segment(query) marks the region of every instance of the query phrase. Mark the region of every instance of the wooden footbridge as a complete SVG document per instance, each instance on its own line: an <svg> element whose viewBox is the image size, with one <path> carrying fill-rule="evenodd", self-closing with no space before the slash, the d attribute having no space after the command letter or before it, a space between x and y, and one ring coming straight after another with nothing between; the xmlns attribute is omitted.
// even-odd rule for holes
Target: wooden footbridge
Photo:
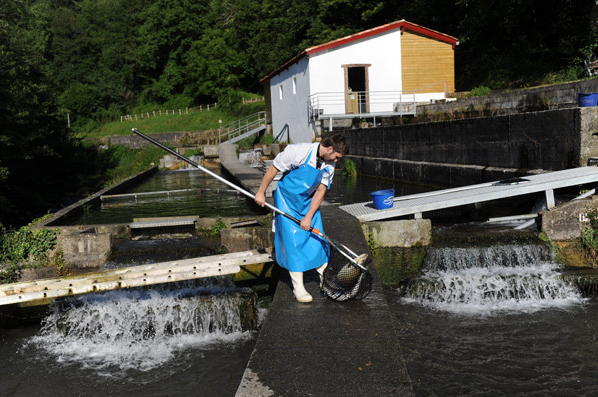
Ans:
<svg viewBox="0 0 598 397"><path fill-rule="evenodd" d="M362 222L386 219L411 215L417 218L422 218L424 212L513 197L527 194L544 192L548 210L555 206L554 193L555 189L594 183L598 183L598 166L589 166L528 176L506 180L461 187L399 197L395 197L392 208L381 210L377 210L371 201L341 206L341 209L356 217Z"/></svg>
<svg viewBox="0 0 598 397"><path fill-rule="evenodd" d="M90 293L174 282L236 273L241 270L241 266L259 263L274 262L271 249L264 249L188 259L122 268L74 276L54 278L0 285L0 305L38 301L45 301L56 298Z"/></svg>

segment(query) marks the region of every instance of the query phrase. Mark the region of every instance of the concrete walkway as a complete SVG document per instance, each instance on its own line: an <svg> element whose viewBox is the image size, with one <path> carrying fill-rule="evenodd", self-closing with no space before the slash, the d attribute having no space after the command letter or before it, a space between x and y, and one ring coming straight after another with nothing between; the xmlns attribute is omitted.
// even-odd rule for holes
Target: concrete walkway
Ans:
<svg viewBox="0 0 598 397"><path fill-rule="evenodd" d="M382 290L380 279L372 263L370 267L374 281L372 292L363 301L336 302L322 296L319 292L319 279L315 270L305 274L306 289L315 297L313 302L306 304L297 303L292 294L288 272L283 270L269 311L262 327L255 347L237 392L236 397L308 396L410 396L414 394L400 348L393 321ZM369 251L358 220L335 206L325 205L321 209L326 234L350 247L357 254ZM244 175L256 174L244 168L249 167L229 157L222 162L227 164L226 169L249 190L255 193L255 182L243 181ZM332 250L331 262L348 260Z"/></svg>
<svg viewBox="0 0 598 397"><path fill-rule="evenodd" d="M414 396L409 376L402 355L389 309L384 296L379 278L372 263L370 267L374 280L372 292L363 301L335 302L319 294L318 277L314 270L306 275L306 287L315 300L308 304L297 303L292 295L288 273L284 270L277 287L272 304L263 325L243 378L237 392L236 397L302 396ZM322 210L325 232L331 237L341 241L357 253L367 252L368 248L358 222L355 218L334 206L324 206ZM333 252L331 261L347 261L340 254Z"/></svg>

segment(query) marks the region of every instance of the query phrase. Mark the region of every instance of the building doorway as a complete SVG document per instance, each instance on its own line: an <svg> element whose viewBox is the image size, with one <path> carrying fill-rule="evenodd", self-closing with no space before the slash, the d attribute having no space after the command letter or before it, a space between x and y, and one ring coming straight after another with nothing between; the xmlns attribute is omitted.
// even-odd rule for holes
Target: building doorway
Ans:
<svg viewBox="0 0 598 397"><path fill-rule="evenodd" d="M368 69L371 65L362 64L360 65L343 65L345 73L345 110L347 114L369 113L369 88Z"/></svg>

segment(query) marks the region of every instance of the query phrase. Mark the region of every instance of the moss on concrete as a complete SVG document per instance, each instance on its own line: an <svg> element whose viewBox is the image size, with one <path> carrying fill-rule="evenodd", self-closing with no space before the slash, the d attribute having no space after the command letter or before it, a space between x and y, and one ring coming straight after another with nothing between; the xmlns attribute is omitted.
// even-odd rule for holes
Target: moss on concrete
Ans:
<svg viewBox="0 0 598 397"><path fill-rule="evenodd" d="M397 286L402 282L414 276L420 271L426 252L426 246L416 246L408 248L400 248L396 247L388 248L379 248L374 251L374 262L377 271L381 279L383 286Z"/></svg>

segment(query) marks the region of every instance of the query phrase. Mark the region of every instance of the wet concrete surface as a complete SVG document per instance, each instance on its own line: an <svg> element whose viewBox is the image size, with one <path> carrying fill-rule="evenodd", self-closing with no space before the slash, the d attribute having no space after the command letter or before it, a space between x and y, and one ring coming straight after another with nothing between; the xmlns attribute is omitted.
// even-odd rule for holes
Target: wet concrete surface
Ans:
<svg viewBox="0 0 598 397"><path fill-rule="evenodd" d="M409 396L414 395L389 309L383 293L379 277L372 262L369 267L374 281L371 293L361 301L337 302L323 296L319 291L319 279L315 270L305 273L305 286L314 298L313 303L297 303L293 296L288 272L283 270L271 305L236 396L240 397L267 396ZM325 232L329 237L341 242L358 254L368 252L368 247L357 219L335 206L328 205L321 208ZM331 262L348 260L332 250Z"/></svg>

